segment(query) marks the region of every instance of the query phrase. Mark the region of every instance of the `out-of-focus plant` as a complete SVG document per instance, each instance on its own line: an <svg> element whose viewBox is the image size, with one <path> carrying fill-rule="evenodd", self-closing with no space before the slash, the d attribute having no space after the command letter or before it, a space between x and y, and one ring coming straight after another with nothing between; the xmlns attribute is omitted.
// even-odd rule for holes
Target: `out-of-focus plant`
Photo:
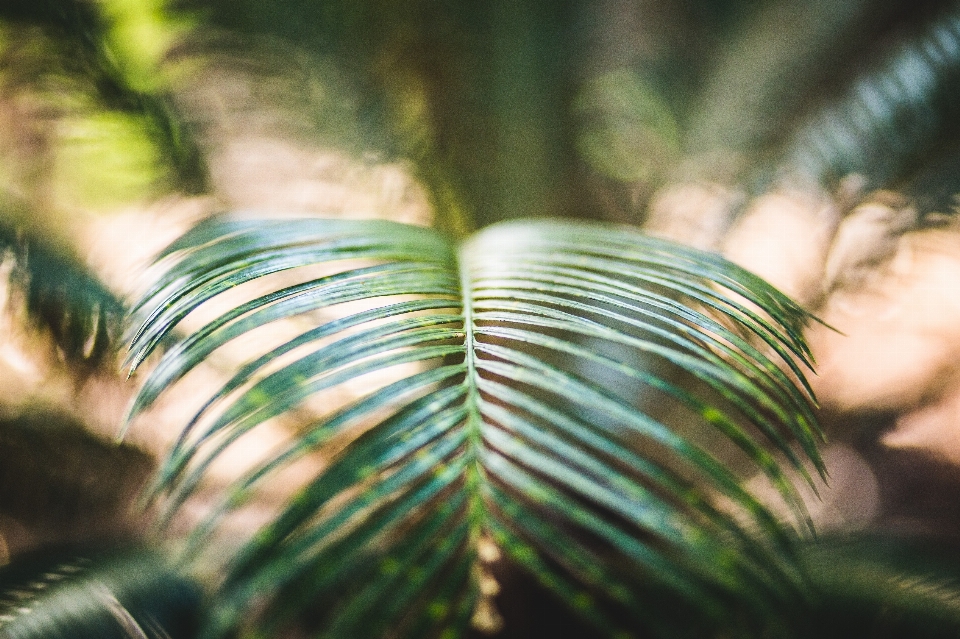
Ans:
<svg viewBox="0 0 960 639"><path fill-rule="evenodd" d="M160 7L149 3L25 2L13 0L0 7L0 115L5 135L0 136L0 239L4 259L14 261L14 283L19 284L28 316L39 326L49 328L60 352L69 362L99 365L122 319L122 303L89 271L71 237L83 214L148 199L173 188L190 193L205 190L206 167L188 126L170 98L169 85L160 73L159 59L178 27L161 19Z"/></svg>
<svg viewBox="0 0 960 639"><path fill-rule="evenodd" d="M201 632L206 636L275 636L297 625L330 637L455 636L498 628L496 566L504 562L528 574L603 637L648 631L665 636L819 636L868 624L877 610L893 616L895 628L947 637L957 629L956 586L919 561L894 562L875 545L815 544L795 485L823 468L817 449L820 433L802 368L811 362L801 332L811 316L765 282L716 256L644 236L633 228L563 220L554 216L593 217L636 215L654 188L687 173L765 188L772 165L826 187L852 169L882 184L909 176L922 149L949 127L959 38L954 13L938 14L867 76L823 64L834 53L869 49L855 29L866 20L890 26L904 2L761 2L753 12L722 2L671 3L659 14L646 3L504 2L347 2L185 0L175 8L193 22L177 21L160 2L15 1L0 9L4 25L4 81L13 100L30 92L60 125L52 138L40 126L34 155L11 162L6 181L36 210L140 197L170 186L194 193L208 188L202 146L165 70L174 58L212 50L223 32L316 56L349 84L350 107L313 115L358 119L325 131L347 131L352 152L369 146L383 158L405 160L430 194L439 231L379 221L211 219L197 226L164 253L165 272L136 307L131 359L134 369L171 336L172 345L147 379L130 413L135 417L221 346L278 320L336 312L277 348L252 354L185 427L149 494L166 522L199 490L212 464L245 434L309 401L330 401L326 415L304 426L295 441L236 479L176 553L185 572L224 552L218 526L288 466L314 452L327 460L266 523L228 550L225 568L211 584ZM50 327L65 353L98 360L120 306L80 268L70 272L42 230L21 218L11 218L10 253L22 271L29 308ZM132 636L153 636L126 603L83 580L63 598L28 595L47 620L60 601L83 602L79 613L55 622L77 630L112 624ZM239 285L280 272L299 278L225 311L189 335L172 334L190 313ZM597 44L580 27L638 15L637 46L584 63L581 55ZM739 483L746 471L761 473L789 507L785 518L775 514ZM382 371L395 374L345 405L334 403L335 390ZM824 106L813 93L832 70L852 90ZM22 605L0 617L0 628L37 636ZM659 33L687 33L687 45L665 44ZM700 52L725 51L716 68Z"/></svg>

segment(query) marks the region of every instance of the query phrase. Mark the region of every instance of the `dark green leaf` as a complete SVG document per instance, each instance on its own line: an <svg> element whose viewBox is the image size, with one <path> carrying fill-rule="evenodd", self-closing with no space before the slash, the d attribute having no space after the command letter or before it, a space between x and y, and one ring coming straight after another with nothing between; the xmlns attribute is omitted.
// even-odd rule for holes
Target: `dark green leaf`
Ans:
<svg viewBox="0 0 960 639"><path fill-rule="evenodd" d="M595 626L612 630L623 615L662 634L676 626L666 619L645 623L644 597L675 602L700 622L738 627L740 610L765 618L810 599L795 556L796 530L775 517L740 485L740 476L710 443L722 442L738 456L744 472L762 472L795 509L795 524L809 523L781 459L806 478L808 463L823 471L815 442L820 436L801 369L810 359L801 331L809 316L771 286L720 258L649 238L629 229L558 221L512 223L488 229L456 252L440 236L426 229L379 222L296 220L260 223L216 218L197 227L165 252L172 266L137 308L143 326L134 334L130 360L135 367L193 310L227 290L263 275L326 263L331 274L284 286L228 310L172 347L149 376L131 412L133 417L221 346L268 323L324 309L319 325L264 353L254 353L187 424L156 482L155 497L166 495L167 518L200 488L212 462L249 431L315 397L330 398L331 411L235 480L190 540L190 553L203 553L222 521L293 461L343 439L320 475L297 490L276 518L252 536L229 561L206 633L217 638L245 621L244 611L265 598L262 630L276 633L309 607L320 632L329 636L378 637L387 632L462 632L478 596L475 580L484 569L477 545L490 538ZM337 403L337 388L368 373L413 363L417 366L343 405Z"/></svg>

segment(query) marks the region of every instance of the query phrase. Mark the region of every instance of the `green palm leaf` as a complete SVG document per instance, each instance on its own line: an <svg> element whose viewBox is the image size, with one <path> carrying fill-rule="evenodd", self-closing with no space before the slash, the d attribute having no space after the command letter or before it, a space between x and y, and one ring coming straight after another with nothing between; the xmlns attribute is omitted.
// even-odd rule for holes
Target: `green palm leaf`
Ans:
<svg viewBox="0 0 960 639"><path fill-rule="evenodd" d="M223 499L194 531L188 548L201 552L225 516L251 500L260 486L289 464L315 451L332 451L328 465L238 550L225 571L206 632L219 637L241 623L252 605L267 602L259 622L266 631L281 628L309 608L326 637L429 636L462 632L483 597L476 584L489 569L479 549L492 543L601 630L651 626L646 611L658 601L669 601L691 619L714 626L770 623L809 594L795 557L796 528L778 519L743 488L734 469L764 473L793 509L794 524L809 525L784 464L806 478L808 463L823 473L816 446L820 435L801 368L810 362L800 331L810 316L768 284L720 258L644 236L630 229L563 221L517 222L490 227L457 249L432 230L379 221L296 220L259 222L214 219L197 226L164 253L171 266L135 309L141 327L132 335L131 368L138 366L191 311L225 291L264 275L320 264L337 265L334 273L289 285L227 311L170 348L144 383L129 416L145 411L162 393L225 343L267 323L367 299L366 310L349 309L242 365L188 423L158 477L152 496L164 496L167 518L197 491L212 462L245 433L317 396L334 398L338 387L363 375L411 363L395 379L309 425L292 444L235 480ZM668 615L659 614L652 629L672 633Z"/></svg>
<svg viewBox="0 0 960 639"><path fill-rule="evenodd" d="M195 584L174 572L164 560L147 550L126 550L109 556L99 552L81 553L47 549L0 568L0 635L7 639L165 639L189 636L195 624L200 592Z"/></svg>
<svg viewBox="0 0 960 639"><path fill-rule="evenodd" d="M38 231L15 221L34 218L39 214L24 203L0 192L0 261L11 263L10 280L30 324L47 332L65 361L74 366L78 372L88 372L107 361L114 352L113 347L121 331L125 309L123 304L94 273L67 249Z"/></svg>

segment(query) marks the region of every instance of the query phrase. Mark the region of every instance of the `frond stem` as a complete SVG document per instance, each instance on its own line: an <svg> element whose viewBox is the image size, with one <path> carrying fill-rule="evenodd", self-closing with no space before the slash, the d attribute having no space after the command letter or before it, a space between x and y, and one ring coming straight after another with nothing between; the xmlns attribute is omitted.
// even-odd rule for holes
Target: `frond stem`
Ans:
<svg viewBox="0 0 960 639"><path fill-rule="evenodd" d="M470 529L470 537L475 547L484 532L486 517L481 488L486 479L482 463L482 420L480 406L479 387L476 380L479 374L476 363L475 332L472 293L472 282L461 252L458 256L458 265L460 273L462 305L465 338L465 364L466 372L463 383L466 391L465 405L467 412L465 427L467 431L466 450L467 466L465 470L465 483L464 487L468 494L468 514Z"/></svg>

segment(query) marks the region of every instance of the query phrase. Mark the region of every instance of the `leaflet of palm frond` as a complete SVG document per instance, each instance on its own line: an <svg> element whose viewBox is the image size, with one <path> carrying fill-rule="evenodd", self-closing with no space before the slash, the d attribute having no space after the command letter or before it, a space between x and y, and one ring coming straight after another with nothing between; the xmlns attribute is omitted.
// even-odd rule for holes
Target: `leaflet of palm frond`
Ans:
<svg viewBox="0 0 960 639"><path fill-rule="evenodd" d="M218 347L267 323L350 302L350 310L247 362L193 417L159 473L155 495L167 494L165 522L201 485L211 463L248 431L314 397L328 397L349 380L411 362L420 364L305 428L299 438L239 476L194 532L187 549L202 553L225 516L247 503L276 472L334 440L341 441L325 469L296 493L277 517L246 541L227 567L206 632L219 637L241 622L253 601L268 600L261 623L272 633L310 606L317 623L335 636L378 637L387 628L422 632L464 628L477 601L478 545L489 539L594 625L613 629L625 618L645 627L648 602L665 597L702 620L735 625L743 620L733 610L749 610L751 619L769 619L807 599L792 557L796 530L772 516L712 453L635 406L635 389L679 408L697 429L717 432L782 493L801 526L807 517L774 451L803 476L809 463L823 471L815 443L819 435L808 392L794 384L809 356L799 331L810 316L763 281L720 258L619 228L560 221L518 222L490 227L457 250L434 230L378 221L295 220L264 222L215 219L199 225L164 253L168 269L134 311L141 327L132 333L130 360L136 367L191 311L221 293L260 276L314 264L337 263L338 272L277 290L234 308L176 343L149 376L130 413L135 417ZM725 322L733 321L773 354L769 357ZM593 367L608 372L602 382L583 373ZM658 593L646 603L641 592Z"/></svg>
<svg viewBox="0 0 960 639"><path fill-rule="evenodd" d="M751 3L754 12L741 10L742 18L728 27L716 56L717 63L702 74L704 89L695 97L686 129L686 151L695 157L703 153L703 165L699 167L711 179L745 178L753 188L765 188L772 177L769 167L814 105L842 100L843 90L854 84L863 73L863 60L878 57L878 43L902 40L906 26L920 27L943 3L936 0L921 0L910 5L894 0L849 0L794 3L787 0L772 0L761 4Z"/></svg>
<svg viewBox="0 0 960 639"><path fill-rule="evenodd" d="M22 297L26 314L36 327L49 332L59 350L68 362L85 366L98 366L111 354L113 343L120 331L125 306L92 272L64 250L53 246L32 232L11 227L7 222L0 226L0 247L4 252L4 259L12 260L11 282ZM11 206L18 206L7 201L0 212L11 220Z"/></svg>
<svg viewBox="0 0 960 639"><path fill-rule="evenodd" d="M850 173L857 173L867 177L869 187L880 187L895 179L904 177L925 152L939 143L940 138L957 134L956 119L960 94L960 11L954 7L926 25L921 31L898 46L882 64L857 80L843 97L815 114L795 135L787 146L782 168L789 173L797 173L825 184Z"/></svg>
<svg viewBox="0 0 960 639"><path fill-rule="evenodd" d="M837 48L853 39L852 32L892 3L861 0L819 0L803 3L775 0L764 3L732 29L718 53L716 66L705 74L705 87L696 100L685 142L687 152L694 154L724 151L752 154L765 150L784 129L784 124L801 106L801 102L829 70Z"/></svg>
<svg viewBox="0 0 960 639"><path fill-rule="evenodd" d="M193 636L201 594L195 584L175 572L159 556L142 550L107 556L94 552L87 553L43 551L20 559L0 570L0 635L8 639L184 639Z"/></svg>
<svg viewBox="0 0 960 639"><path fill-rule="evenodd" d="M36 2L29 0L11 0L0 5L0 22L14 25L39 27L50 38L51 60L41 65L21 59L16 48L5 51L3 82L13 86L37 83L43 75L64 75L88 87L101 102L103 108L136 114L144 118L146 132L162 156L172 175L174 186L189 193L203 193L207 188L207 168L193 132L167 90L145 91L133 86L122 70L122 60L117 61L118 51L108 43L109 22L97 4L78 0L43 0Z"/></svg>
<svg viewBox="0 0 960 639"><path fill-rule="evenodd" d="M801 559L817 597L817 612L793 630L798 637L845 637L863 635L866 631L877 637L922 637L926 639L946 639L960 634L960 565L956 560L955 543L919 538L908 539L891 536L867 535L847 537L826 537L801 548Z"/></svg>

